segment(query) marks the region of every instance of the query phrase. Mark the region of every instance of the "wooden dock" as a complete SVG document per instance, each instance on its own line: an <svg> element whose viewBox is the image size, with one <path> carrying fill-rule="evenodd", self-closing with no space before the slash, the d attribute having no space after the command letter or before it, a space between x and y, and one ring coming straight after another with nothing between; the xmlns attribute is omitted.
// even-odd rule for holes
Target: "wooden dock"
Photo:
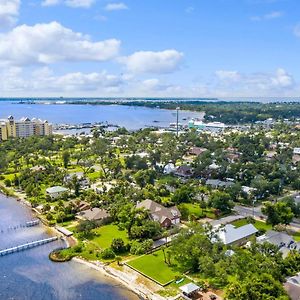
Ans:
<svg viewBox="0 0 300 300"><path fill-rule="evenodd" d="M57 236L49 238L31 242L21 245L16 246L11 248L5 249L0 251L0 256L4 256L10 254L22 251L39 246L45 244L58 240L58 238Z"/></svg>

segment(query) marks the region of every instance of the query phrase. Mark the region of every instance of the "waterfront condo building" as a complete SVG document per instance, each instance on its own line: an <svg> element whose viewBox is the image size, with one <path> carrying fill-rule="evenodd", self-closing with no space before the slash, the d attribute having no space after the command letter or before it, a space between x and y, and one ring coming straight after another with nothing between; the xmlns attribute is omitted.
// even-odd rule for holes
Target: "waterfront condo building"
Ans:
<svg viewBox="0 0 300 300"><path fill-rule="evenodd" d="M48 123L48 121L43 121L39 119L34 118L30 120L28 117L19 120L15 120L13 116L10 116L6 119L0 120L0 140L6 140L12 137L21 137L25 138L34 135L41 136L52 135L52 124Z"/></svg>

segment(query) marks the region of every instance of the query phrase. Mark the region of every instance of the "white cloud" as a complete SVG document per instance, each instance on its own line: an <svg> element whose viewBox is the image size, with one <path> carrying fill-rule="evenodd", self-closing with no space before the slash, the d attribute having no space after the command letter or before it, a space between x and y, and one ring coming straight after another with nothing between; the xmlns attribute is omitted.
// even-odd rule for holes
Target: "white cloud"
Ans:
<svg viewBox="0 0 300 300"><path fill-rule="evenodd" d="M66 0L65 2L67 6L78 8L77 7L89 8L94 2L94 0Z"/></svg>
<svg viewBox="0 0 300 300"><path fill-rule="evenodd" d="M15 65L42 64L48 64L63 61L104 61L112 59L118 55L120 44L120 40L112 39L94 42L90 40L89 36L84 35L73 31L56 22L52 22L47 24L37 24L33 26L24 25L16 27L11 31L4 34L0 34L0 61L6 63Z"/></svg>
<svg viewBox="0 0 300 300"><path fill-rule="evenodd" d="M173 72L178 69L182 61L183 57L183 53L179 52L175 50L165 50L160 52L146 51L142 51L136 52L129 56L120 58L119 62L124 64L129 72L136 73L155 73L160 74Z"/></svg>
<svg viewBox="0 0 300 300"><path fill-rule="evenodd" d="M293 86L294 82L294 80L292 76L285 70L281 68L277 69L275 76L272 77L271 80L273 86L278 88L287 88Z"/></svg>
<svg viewBox="0 0 300 300"><path fill-rule="evenodd" d="M0 0L0 28L4 28L14 26L17 21L19 13L20 5L20 0Z"/></svg>
<svg viewBox="0 0 300 300"><path fill-rule="evenodd" d="M125 4L121 2L119 3L109 3L103 8L107 11L112 11L123 10L127 10L128 8L129 7Z"/></svg>
<svg viewBox="0 0 300 300"><path fill-rule="evenodd" d="M216 76L222 81L237 81L239 80L241 76L238 71L233 71L219 70L215 72Z"/></svg>
<svg viewBox="0 0 300 300"><path fill-rule="evenodd" d="M260 21L276 19L281 17L285 14L281 11L273 11L271 12L270 12L266 14L259 16L254 16L250 17L250 20L253 21Z"/></svg>
<svg viewBox="0 0 300 300"><path fill-rule="evenodd" d="M46 67L35 70L31 74L27 74L22 68L10 67L0 72L0 87L1 93L11 92L15 93L19 91L27 92L32 94L39 93L45 94L46 93L54 93L61 94L75 92L75 94L78 92L88 93L93 92L101 92L108 94L113 91L115 92L121 90L123 83L123 79L115 75L109 74L105 71L88 73L77 72L69 73L59 76L54 75L53 71Z"/></svg>
<svg viewBox="0 0 300 300"><path fill-rule="evenodd" d="M298 24L294 27L294 32L295 36L300 37L300 23Z"/></svg>
<svg viewBox="0 0 300 300"><path fill-rule="evenodd" d="M88 8L92 6L93 3L94 5L95 0L45 0L41 3L43 7L44 6L53 6L61 4L63 4L70 7L77 8Z"/></svg>
<svg viewBox="0 0 300 300"><path fill-rule="evenodd" d="M40 4L43 6L52 6L60 4L62 2L59 0L45 0Z"/></svg>
<svg viewBox="0 0 300 300"><path fill-rule="evenodd" d="M292 75L282 68L278 68L274 73L255 73L245 74L235 71L218 71L215 73L216 77L216 80L213 85L210 86L210 90L215 92L217 95L230 96L274 96L291 95L294 91L296 86L295 81Z"/></svg>

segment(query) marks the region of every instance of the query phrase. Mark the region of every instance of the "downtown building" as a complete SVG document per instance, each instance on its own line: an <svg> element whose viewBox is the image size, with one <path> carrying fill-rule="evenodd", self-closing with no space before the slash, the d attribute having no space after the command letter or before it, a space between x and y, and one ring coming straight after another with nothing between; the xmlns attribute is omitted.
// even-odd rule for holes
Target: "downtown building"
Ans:
<svg viewBox="0 0 300 300"><path fill-rule="evenodd" d="M47 136L52 134L52 124L48 123L45 119L44 121L35 118L31 119L25 117L19 120L15 120L13 116L10 116L6 119L0 119L0 141L4 141L10 138L14 138L19 137L24 138L29 137L34 135L39 136Z"/></svg>

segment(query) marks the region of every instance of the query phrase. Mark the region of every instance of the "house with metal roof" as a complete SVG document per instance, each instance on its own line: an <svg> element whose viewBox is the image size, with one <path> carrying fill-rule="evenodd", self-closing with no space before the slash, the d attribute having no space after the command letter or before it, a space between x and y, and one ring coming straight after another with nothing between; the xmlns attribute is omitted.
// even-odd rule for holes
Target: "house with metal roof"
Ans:
<svg viewBox="0 0 300 300"><path fill-rule="evenodd" d="M68 189L64 187L60 186L52 186L54 187L47 188L46 191L47 195L48 195L53 199L55 199L61 197L62 195L63 194L68 192Z"/></svg>
<svg viewBox="0 0 300 300"><path fill-rule="evenodd" d="M215 227L215 233L218 239L214 238L213 237L213 241L215 241L219 240L226 245L242 245L247 243L258 231L253 224L247 224L243 226L239 227L236 227L231 224L228 224L223 227L224 226L219 226Z"/></svg>
<svg viewBox="0 0 300 300"><path fill-rule="evenodd" d="M184 285L180 287L179 288L184 296L188 297L189 298L193 297L192 296L200 291L200 287L195 284L191 282L189 283Z"/></svg>

